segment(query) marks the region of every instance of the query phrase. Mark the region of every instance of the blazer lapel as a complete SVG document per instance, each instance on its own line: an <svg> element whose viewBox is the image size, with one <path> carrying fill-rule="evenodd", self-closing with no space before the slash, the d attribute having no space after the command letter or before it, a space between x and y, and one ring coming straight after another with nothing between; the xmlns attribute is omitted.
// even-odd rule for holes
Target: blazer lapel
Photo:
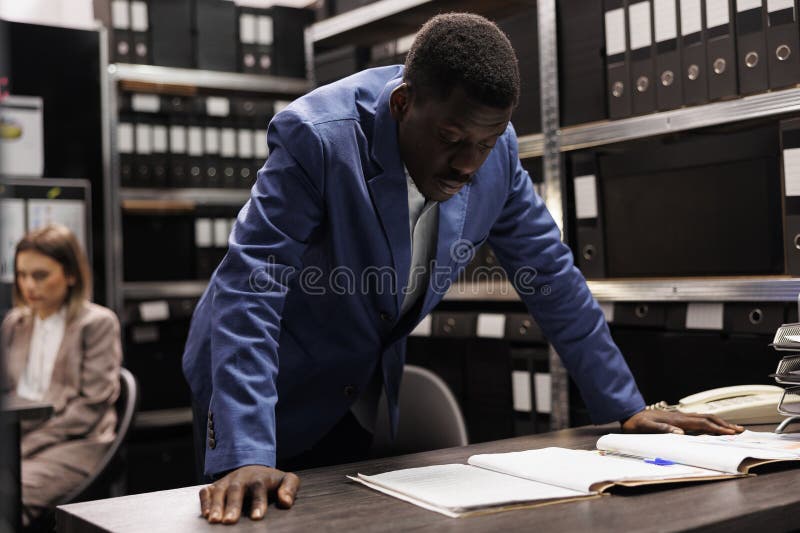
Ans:
<svg viewBox="0 0 800 533"><path fill-rule="evenodd" d="M65 384L68 382L67 377L69 370L69 356L71 347L78 346L77 338L80 333L80 323L84 310L82 309L75 317L66 324L64 335L60 344L54 364L49 388L44 397L59 406L62 399Z"/></svg>
<svg viewBox="0 0 800 533"><path fill-rule="evenodd" d="M408 220L408 208L406 176L399 150L397 134L397 124L389 111L389 100L392 90L403 81L399 77L387 84L377 101L373 134L372 156L381 168L381 172L367 181L372 202L380 219L382 228L390 249L397 285L394 297L395 313L399 312L402 294L401 289L407 281L410 267L411 245Z"/></svg>
<svg viewBox="0 0 800 533"><path fill-rule="evenodd" d="M29 354L33 328L33 315L27 312L19 321L16 326L13 336L13 341L9 350L7 367L9 374L8 376L9 382L15 389L27 364Z"/></svg>

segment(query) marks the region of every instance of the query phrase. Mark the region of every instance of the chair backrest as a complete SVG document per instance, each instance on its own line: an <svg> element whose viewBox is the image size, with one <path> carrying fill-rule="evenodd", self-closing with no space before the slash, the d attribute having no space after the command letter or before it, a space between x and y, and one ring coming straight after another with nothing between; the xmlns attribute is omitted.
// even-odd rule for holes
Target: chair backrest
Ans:
<svg viewBox="0 0 800 533"><path fill-rule="evenodd" d="M400 389L399 400L400 416L395 440L390 439L387 409L384 400L379 407L373 451L377 454L390 454L411 453L457 446L464 446L468 444L467 432L462 413L454 396L445 382L430 370L412 365L405 365Z"/></svg>
<svg viewBox="0 0 800 533"><path fill-rule="evenodd" d="M121 446L125 440L132 426L139 400L138 387L136 380L132 373L125 368L120 368L120 393L115 405L117 413L117 423L115 439L98 464L94 472L77 487L63 498L59 505L85 500L91 497L103 497L108 495L103 493L101 486L110 481L108 478L114 462L118 455Z"/></svg>

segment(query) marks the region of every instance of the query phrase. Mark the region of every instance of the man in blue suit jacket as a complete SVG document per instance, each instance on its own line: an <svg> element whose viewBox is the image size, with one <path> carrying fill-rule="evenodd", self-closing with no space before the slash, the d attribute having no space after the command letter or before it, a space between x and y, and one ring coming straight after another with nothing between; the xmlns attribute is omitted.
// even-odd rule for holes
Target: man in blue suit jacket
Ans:
<svg viewBox="0 0 800 533"><path fill-rule="evenodd" d="M420 30L405 65L368 70L304 95L274 117L267 131L270 155L230 235L229 249L196 309L184 356L184 370L194 395L196 422L203 432L205 475L221 479L201 491L201 512L211 522L236 522L245 496L253 498L251 519L264 516L269 492L276 495L278 505L291 506L298 487L298 477L273 468L291 458L327 446L338 437L339 446L363 449L381 389L386 395L392 424L396 423L398 390L404 361L406 336L435 306L472 255L463 251L489 241L528 309L557 350L578 386L596 424L618 420L629 431L679 431L683 428L725 433L740 430L716 418L647 411L628 367L610 337L606 323L555 224L520 163L516 137L509 120L520 93L516 57L507 39L490 21L473 15L451 14L434 18Z"/></svg>

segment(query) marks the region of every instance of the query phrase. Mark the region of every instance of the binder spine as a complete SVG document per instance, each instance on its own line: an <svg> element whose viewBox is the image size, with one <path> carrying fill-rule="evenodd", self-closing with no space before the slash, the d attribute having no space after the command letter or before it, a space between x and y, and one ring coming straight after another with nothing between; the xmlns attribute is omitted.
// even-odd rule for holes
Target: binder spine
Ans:
<svg viewBox="0 0 800 533"><path fill-rule="evenodd" d="M680 0L680 18L681 32L683 92L684 105L693 105L706 103L708 99L707 75L705 71L706 59L706 46L703 29L704 25L704 19L703 6L701 0Z"/></svg>
<svg viewBox="0 0 800 533"><path fill-rule="evenodd" d="M784 218L783 229L786 271L789 275L800 276L800 119L793 119L781 122L782 177L784 202Z"/></svg>
<svg viewBox="0 0 800 533"><path fill-rule="evenodd" d="M769 80L770 88L780 88L800 83L800 40L798 24L798 9L797 0L767 0L767 45Z"/></svg>
<svg viewBox="0 0 800 533"><path fill-rule="evenodd" d="M632 111L634 115L649 113L655 111L656 105L654 78L652 17L652 4L650 0L629 3L627 8L628 30L630 41L631 76L630 81L632 104Z"/></svg>
<svg viewBox="0 0 800 533"><path fill-rule="evenodd" d="M595 156L592 152L586 153L575 153L570 155L571 172L573 181L576 217L576 239L577 248L575 252L579 268L587 278L602 278L606 277L604 238L602 224L597 166Z"/></svg>
<svg viewBox="0 0 800 533"><path fill-rule="evenodd" d="M769 87L768 64L765 33L766 17L763 0L736 0L736 27L738 50L738 67L740 91L743 95L766 91Z"/></svg>
<svg viewBox="0 0 800 533"><path fill-rule="evenodd" d="M738 85L736 64L735 31L733 12L734 0L705 0L706 20L705 30L707 51L707 60L706 69L708 75L709 99L714 100L728 98L738 95Z"/></svg>
<svg viewBox="0 0 800 533"><path fill-rule="evenodd" d="M627 31L626 2L622 0L604 0L604 13L606 48L607 92L609 115L612 119L623 118L632 115L632 102L630 82L630 62L629 42Z"/></svg>
<svg viewBox="0 0 800 533"><path fill-rule="evenodd" d="M655 80L657 109L662 111L679 108L682 104L682 96L681 55L679 33L678 6L678 0L653 0L653 18L655 57Z"/></svg>

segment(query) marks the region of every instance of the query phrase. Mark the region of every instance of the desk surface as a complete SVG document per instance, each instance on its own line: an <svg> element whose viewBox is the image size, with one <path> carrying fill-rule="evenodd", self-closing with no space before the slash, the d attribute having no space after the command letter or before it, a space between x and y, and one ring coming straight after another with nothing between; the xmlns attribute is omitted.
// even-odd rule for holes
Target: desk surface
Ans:
<svg viewBox="0 0 800 533"><path fill-rule="evenodd" d="M397 469L448 463L464 463L471 454L513 451L550 446L592 449L598 437L619 426L580 428L417 454L309 470L300 473L302 487L294 507L288 511L269 507L264 523L243 519L235 526L208 525L199 515L198 486L61 506L57 511L58 531L64 533L100 531L131 532L220 531L245 532L268 530L272 532L327 530L352 531L406 531L449 530L468 531L515 530L535 526L537 531L659 531L704 530L708 531L753 530L773 531L796 530L800 523L800 469L775 471L752 477L709 483L643 490L596 499L459 519L448 518L374 491L346 479L344 475L357 473L374 474ZM768 432L773 426L751 428Z"/></svg>
<svg viewBox="0 0 800 533"><path fill-rule="evenodd" d="M33 418L44 418L48 416L52 413L53 409L52 405L44 402L28 400L14 395L8 395L1 398L0 403L0 412L7 417L13 417L19 420Z"/></svg>

